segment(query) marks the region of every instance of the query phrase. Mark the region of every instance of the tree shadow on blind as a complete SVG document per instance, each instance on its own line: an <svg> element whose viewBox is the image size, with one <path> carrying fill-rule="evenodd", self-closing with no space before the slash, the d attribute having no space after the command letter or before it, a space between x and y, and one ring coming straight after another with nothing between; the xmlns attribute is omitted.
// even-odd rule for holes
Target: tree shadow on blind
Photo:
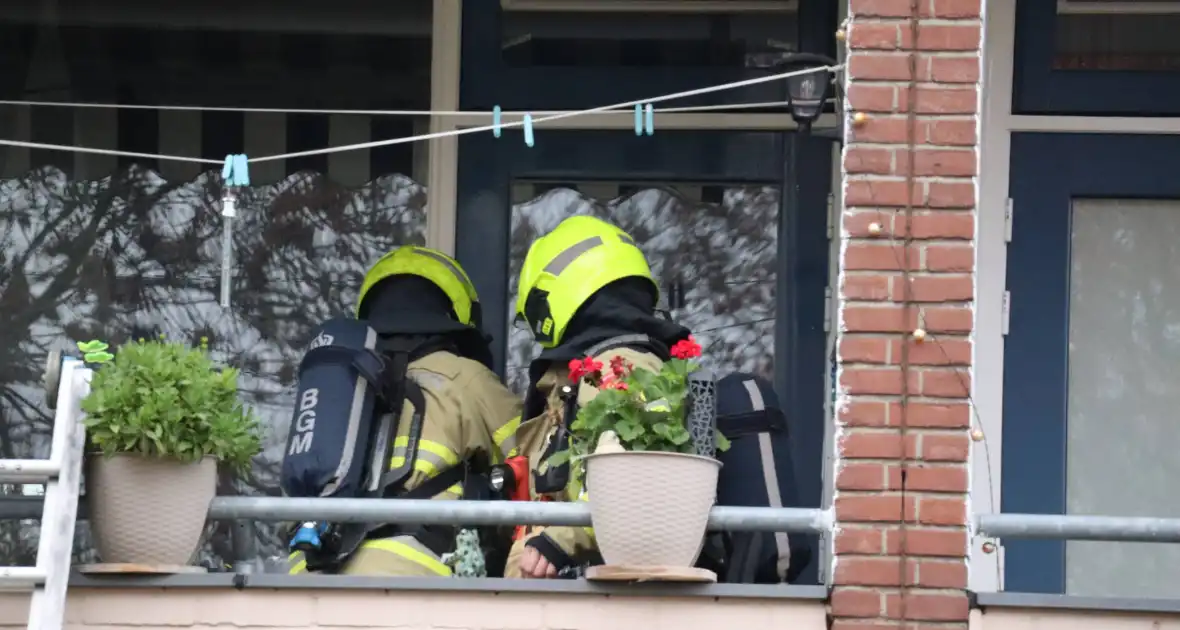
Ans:
<svg viewBox="0 0 1180 630"><path fill-rule="evenodd" d="M44 166L18 178L0 180L0 457L47 457L52 413L45 405L41 378L48 351L71 349L75 342L98 338L116 346L130 339L162 334L189 342L207 336L217 361L242 369L241 396L258 414L267 430L263 451L246 477L220 476L218 494L278 494L276 477L287 435L298 363L314 327L325 319L351 310L366 267L395 245L424 243L427 195L424 186L402 175L385 175L359 188L344 188L319 173L301 171L275 184L241 190L234 228L235 275L230 308L219 305L221 256L220 175L207 172L188 182L169 182L151 170L133 166L101 180L72 181L58 169ZM36 547L36 524L0 520L0 565L32 565ZM213 523L199 560L217 565L230 557L229 523ZM272 524L259 527L259 550L264 556L279 553L282 545ZM86 526L81 526L76 547L80 560L94 560ZM22 487L0 486L0 495L22 494Z"/></svg>

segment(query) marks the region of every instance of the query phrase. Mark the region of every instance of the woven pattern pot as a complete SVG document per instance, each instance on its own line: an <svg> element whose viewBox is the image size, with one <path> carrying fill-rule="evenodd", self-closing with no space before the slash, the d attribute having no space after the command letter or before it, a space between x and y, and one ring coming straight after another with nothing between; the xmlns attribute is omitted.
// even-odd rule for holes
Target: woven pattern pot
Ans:
<svg viewBox="0 0 1180 630"><path fill-rule="evenodd" d="M102 562L165 565L188 565L199 547L210 504L216 493L217 472L216 460L210 456L195 464L129 455L118 455L110 458L92 454L88 458L86 479L91 529Z"/></svg>
<svg viewBox="0 0 1180 630"><path fill-rule="evenodd" d="M593 526L599 549L607 565L692 567L701 551L710 511L715 502L718 474L721 464L715 459L694 455L658 452L621 452L588 455L586 459L587 489Z"/></svg>

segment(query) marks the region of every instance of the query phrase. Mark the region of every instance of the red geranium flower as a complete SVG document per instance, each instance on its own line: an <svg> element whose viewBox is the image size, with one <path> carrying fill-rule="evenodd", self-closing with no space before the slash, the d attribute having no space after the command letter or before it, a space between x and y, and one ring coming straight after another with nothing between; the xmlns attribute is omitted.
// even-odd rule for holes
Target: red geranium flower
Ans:
<svg viewBox="0 0 1180 630"><path fill-rule="evenodd" d="M687 339L679 341L671 348L670 353L675 358L685 360L700 357L702 353L702 346L696 341L694 337L690 335Z"/></svg>
<svg viewBox="0 0 1180 630"><path fill-rule="evenodd" d="M612 375L607 375L602 381L598 388L602 390L612 389L616 390L627 391L628 387L627 383L619 377Z"/></svg>
<svg viewBox="0 0 1180 630"><path fill-rule="evenodd" d="M582 360L578 359L573 359L568 363L569 379L570 381L576 383L580 381L585 375Z"/></svg>
<svg viewBox="0 0 1180 630"><path fill-rule="evenodd" d="M596 380L600 375L603 365L600 361L588 357L584 359L572 359L568 365L569 373L569 378L571 382L578 382L585 378L592 380Z"/></svg>
<svg viewBox="0 0 1180 630"><path fill-rule="evenodd" d="M615 355L610 361L610 365L611 371L616 378L623 378L632 370L633 366L625 361L622 356Z"/></svg>

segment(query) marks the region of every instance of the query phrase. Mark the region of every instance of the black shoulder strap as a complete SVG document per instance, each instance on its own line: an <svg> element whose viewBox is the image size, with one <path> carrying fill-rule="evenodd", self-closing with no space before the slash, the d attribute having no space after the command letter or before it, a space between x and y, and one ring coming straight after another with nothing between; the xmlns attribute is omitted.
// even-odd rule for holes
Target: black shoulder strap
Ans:
<svg viewBox="0 0 1180 630"><path fill-rule="evenodd" d="M425 398L420 387L412 380L403 376L402 382L398 387L403 394L402 402L398 406L392 428L391 441L396 439L399 432L401 409L404 405L405 400L409 400L413 407L413 412L410 425L407 432L407 441L404 458L400 465L384 474L380 485L382 494L388 495L391 491L398 492L413 470L423 426L426 405Z"/></svg>
<svg viewBox="0 0 1180 630"><path fill-rule="evenodd" d="M564 386L560 396L563 406L562 422L555 430L541 456L541 461L546 461L555 454L569 449L569 431L568 426L578 412L577 387L572 385ZM533 470L533 487L538 494L545 494L558 492L566 488L570 482L571 470L569 461L556 466L549 466L542 475L538 470Z"/></svg>
<svg viewBox="0 0 1180 630"><path fill-rule="evenodd" d="M456 484L464 482L467 476L468 470L467 462L465 461L448 468L409 491L389 493L385 496L407 499L429 499L445 491Z"/></svg>
<svg viewBox="0 0 1180 630"><path fill-rule="evenodd" d="M396 468L383 473L375 492L378 496L384 496L391 491L398 491L413 469L420 439L425 411L425 398L419 386L408 375L409 362L431 342L422 338L403 336L389 336L380 339L376 347L386 363L379 389L393 420L378 429L387 432L379 442L387 445L387 452L373 454L386 462L400 431L400 422L405 401L409 400L414 410L407 433L408 441L402 463Z"/></svg>
<svg viewBox="0 0 1180 630"><path fill-rule="evenodd" d="M742 436L763 433L789 433L789 427L785 415L782 410L775 408L767 408L762 410L744 412L717 416L717 429L728 438L733 439Z"/></svg>

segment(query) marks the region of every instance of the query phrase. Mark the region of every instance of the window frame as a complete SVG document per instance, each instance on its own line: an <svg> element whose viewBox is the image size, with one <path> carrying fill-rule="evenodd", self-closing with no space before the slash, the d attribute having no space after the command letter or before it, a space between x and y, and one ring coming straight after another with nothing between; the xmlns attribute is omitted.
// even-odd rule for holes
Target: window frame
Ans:
<svg viewBox="0 0 1180 630"><path fill-rule="evenodd" d="M510 173L506 164L461 167L474 146L519 141L519 133L496 140L484 130L471 135L433 140L430 191L447 190L447 195L431 195L427 245L442 248L470 267L483 267L468 261L488 254L472 254L474 239L483 250L509 251L503 215L510 198ZM803 281L820 287L813 314L797 322L780 319L776 326L776 385L787 409L798 396L815 398L806 408L807 417L816 416L816 426L799 431L806 444L796 451L797 466L802 470L817 469L818 487L810 487L816 508L822 505L833 479L822 447L832 440L826 414L828 370L807 370L780 362L799 353L788 340L806 334L817 340L825 369L829 340L825 330L824 286L828 283L829 241L819 241L815 262L788 264L783 253L800 228L797 221L780 221L778 312L794 312L801 297L795 287ZM487 21L489 3L469 2L450 2L465 7L459 21L436 21L436 28L443 26L453 29L450 33L435 32L435 42L462 40L445 63L434 57L435 77L432 85L436 95L446 95L432 104L433 109L465 112L458 115L434 117L431 132L460 131L492 125L491 105L496 96L509 92L477 50L499 45L497 20ZM800 142L791 142L784 163L797 163L797 169L782 174L783 199L779 217L799 214L789 210L801 204L829 209L831 201L829 186L840 175L829 171L839 144L830 139L839 135L840 120L837 115L826 115L814 125L812 137ZM790 134L799 128L787 113L656 113L655 131L757 131ZM834 33L838 5L817 0L801 3L798 39L802 48L836 54ZM545 123L544 130L632 130L633 114L628 111L590 114ZM484 273L469 270L482 293L505 294L508 281L498 264ZM811 582L825 571L831 541L822 536L817 542L817 558L805 576ZM799 199L798 182L820 182L821 196ZM502 100L502 123L520 120L526 112ZM830 212L818 212L807 220L818 223L819 231L830 227ZM533 102L524 90L514 97L522 104ZM660 86L648 86L643 95L660 94ZM567 111L531 111L534 117ZM693 88L707 84L698 76L690 83ZM602 103L573 103L588 108ZM541 81L529 81L525 85L548 85ZM463 233L455 231L461 221ZM482 283L475 276L487 276Z"/></svg>
<svg viewBox="0 0 1180 630"><path fill-rule="evenodd" d="M1151 115L1180 115L1180 72L1150 72L1071 70L1054 70L1052 64L1056 41L1056 21L1059 15L1057 3L1048 1L1032 2L1016 2L1015 82L1013 92L1013 112L1020 114L1104 115L1146 116ZM989 56L1003 53L987 49Z"/></svg>

